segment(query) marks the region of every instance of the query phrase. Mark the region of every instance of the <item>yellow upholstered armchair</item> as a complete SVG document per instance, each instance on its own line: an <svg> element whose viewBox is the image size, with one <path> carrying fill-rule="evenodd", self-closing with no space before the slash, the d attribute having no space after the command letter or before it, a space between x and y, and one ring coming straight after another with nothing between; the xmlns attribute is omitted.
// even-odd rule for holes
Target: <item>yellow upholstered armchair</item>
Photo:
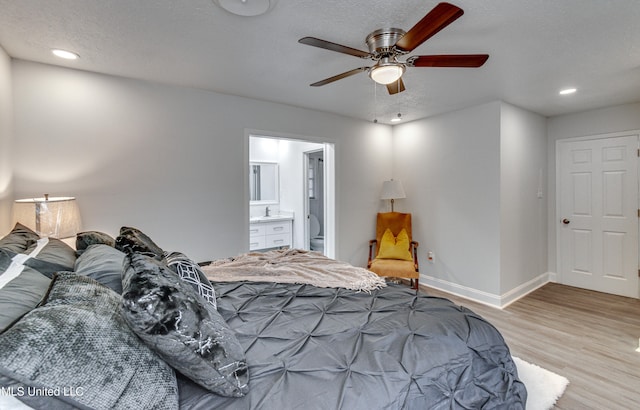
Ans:
<svg viewBox="0 0 640 410"><path fill-rule="evenodd" d="M410 279L414 289L418 290L419 272L419 267L417 255L418 242L412 240L411 213L388 212L388 213L377 213L376 238L369 241L369 255L367 268L380 276Z"/></svg>

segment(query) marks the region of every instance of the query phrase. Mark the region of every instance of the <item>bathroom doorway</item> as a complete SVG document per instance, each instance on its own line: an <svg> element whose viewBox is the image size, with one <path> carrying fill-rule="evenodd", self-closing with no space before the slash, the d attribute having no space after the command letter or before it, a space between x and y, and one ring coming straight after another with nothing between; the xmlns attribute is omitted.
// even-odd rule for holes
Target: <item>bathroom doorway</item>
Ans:
<svg viewBox="0 0 640 410"><path fill-rule="evenodd" d="M312 210L320 226L318 232L314 237L314 248L323 245L322 253L329 257L335 257L335 149L333 143L316 142L305 137L273 135L267 135L263 132L248 132L247 185L246 191L249 199L249 220L253 221L264 216L268 206L270 215L292 215L291 236L291 247L311 250L310 217L310 210ZM278 171L278 193L275 202L267 203L251 201L250 164L256 163L275 164ZM310 195L309 178L309 162L313 163L313 191ZM307 154L311 154L311 161L309 161Z"/></svg>

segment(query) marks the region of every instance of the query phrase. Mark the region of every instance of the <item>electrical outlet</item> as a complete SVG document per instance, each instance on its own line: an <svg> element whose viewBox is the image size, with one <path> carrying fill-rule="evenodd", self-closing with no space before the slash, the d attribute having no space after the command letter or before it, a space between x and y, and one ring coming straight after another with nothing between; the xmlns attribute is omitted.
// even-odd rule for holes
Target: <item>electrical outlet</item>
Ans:
<svg viewBox="0 0 640 410"><path fill-rule="evenodd" d="M435 253L432 251L428 251L427 256L427 260L431 263L435 263Z"/></svg>

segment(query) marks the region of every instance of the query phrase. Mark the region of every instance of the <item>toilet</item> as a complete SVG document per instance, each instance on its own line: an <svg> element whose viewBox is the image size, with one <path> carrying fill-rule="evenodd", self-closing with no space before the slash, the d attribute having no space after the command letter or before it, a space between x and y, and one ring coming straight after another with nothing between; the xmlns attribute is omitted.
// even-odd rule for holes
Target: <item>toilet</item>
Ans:
<svg viewBox="0 0 640 410"><path fill-rule="evenodd" d="M319 235L320 233L320 224L317 217L312 214L309 215L310 221L310 249L317 252L324 253L324 236Z"/></svg>

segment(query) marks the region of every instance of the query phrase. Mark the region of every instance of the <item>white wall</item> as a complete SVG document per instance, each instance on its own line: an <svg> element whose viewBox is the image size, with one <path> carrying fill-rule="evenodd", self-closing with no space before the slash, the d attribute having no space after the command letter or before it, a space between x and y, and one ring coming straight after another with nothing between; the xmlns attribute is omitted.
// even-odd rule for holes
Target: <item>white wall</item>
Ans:
<svg viewBox="0 0 640 410"><path fill-rule="evenodd" d="M169 250L182 250L194 259L201 260L237 254L248 250L248 194L245 190L247 174L248 148L245 138L245 129L269 130L276 134L308 135L335 144L337 183L337 258L362 266L366 263L367 242L374 231L371 221L378 209L379 183L391 175L391 127L300 108L187 88L173 87L15 60L12 64L16 140L14 160L15 196L48 194L77 196L85 228L116 234L121 225L134 225L146 232L162 247Z"/></svg>
<svg viewBox="0 0 640 410"><path fill-rule="evenodd" d="M13 197L12 149L13 129L12 93L11 78L11 69L10 58L0 46L0 237L7 233L11 228L11 208Z"/></svg>
<svg viewBox="0 0 640 410"><path fill-rule="evenodd" d="M547 164L546 159L546 119L541 116L502 102L501 107L500 190L500 264L501 296L528 283L531 288L547 281L547 235L546 222L547 218L546 183Z"/></svg>
<svg viewBox="0 0 640 410"><path fill-rule="evenodd" d="M574 137L587 136L640 129L640 103L635 103L610 107L578 113L553 117L548 119L547 126L548 144L547 148L548 166L548 185L549 189L548 212L549 216L548 221L548 271L557 273L556 230L560 223L560 219L556 213L556 140Z"/></svg>
<svg viewBox="0 0 640 410"><path fill-rule="evenodd" d="M546 118L500 101L497 101L394 127L394 177L402 180L408 198L397 202L397 210L413 213L414 239L419 241L421 276L429 285L494 305L501 306L546 280L546 157ZM432 263L426 258L429 251L435 252L435 259Z"/></svg>
<svg viewBox="0 0 640 410"><path fill-rule="evenodd" d="M418 121L396 126L394 130L394 177L402 180L407 198L396 202L396 210L413 213L414 239L420 242L419 257L421 275L429 284L464 295L469 291L491 295L499 295L501 290L500 269L500 102L494 102ZM428 250L435 252L435 263L427 262Z"/></svg>

